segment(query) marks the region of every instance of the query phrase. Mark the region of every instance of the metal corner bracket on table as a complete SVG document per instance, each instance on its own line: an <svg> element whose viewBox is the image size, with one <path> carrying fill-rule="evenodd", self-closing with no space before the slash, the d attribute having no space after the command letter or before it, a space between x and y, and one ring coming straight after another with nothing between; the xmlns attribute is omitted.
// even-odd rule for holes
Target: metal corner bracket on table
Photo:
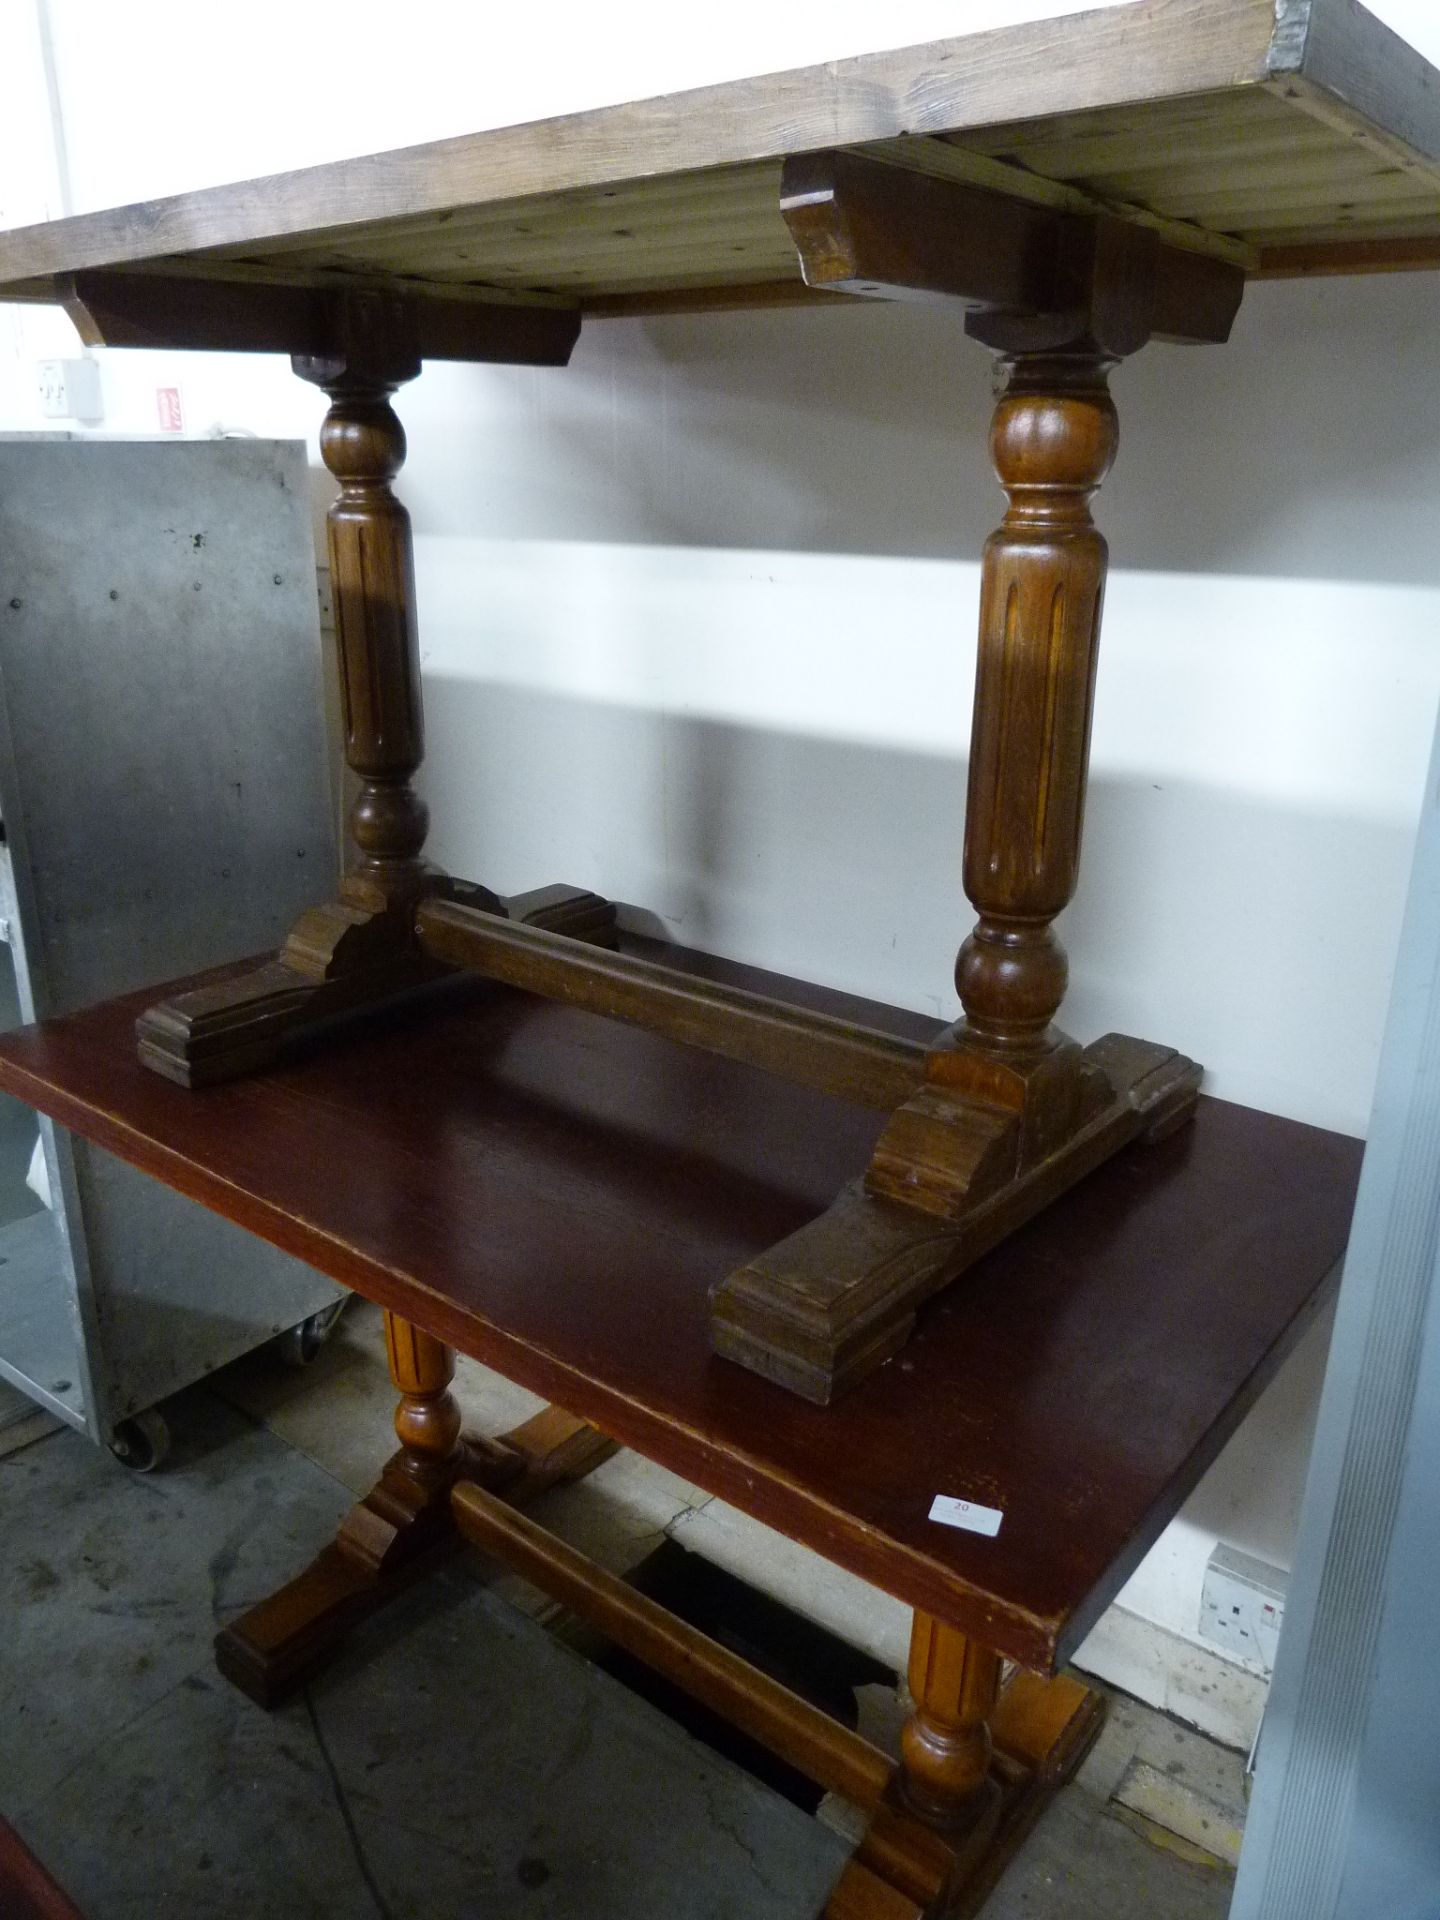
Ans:
<svg viewBox="0 0 1440 1920"><path fill-rule="evenodd" d="M215 299L201 280L100 270L69 276L68 307L90 342L282 350L330 399L320 445L340 491L328 517L347 760L360 786L349 824L356 851L338 899L305 913L273 962L150 1008L137 1023L141 1059L172 1080L197 1088L272 1064L294 1041L468 971L647 1028L873 1107L887 1116L865 1176L817 1219L716 1285L710 1307L713 1350L816 1402L825 1403L902 1347L921 1302L1127 1142L1165 1134L1193 1111L1200 1069L1169 1048L1113 1034L1083 1049L1053 1026L1066 986L1066 960L1050 924L1073 895L1079 858L1106 552L1089 510L1117 448L1109 369L1153 338L1213 343L1226 339L1243 291L1242 269L1104 215L1060 211L838 150L794 156L783 165L780 209L812 289L961 303L968 334L1001 355L991 455L1009 507L985 549L965 849L965 889L980 916L956 963L964 1018L928 1047L615 952L614 908L583 890L553 886L509 901L425 862L426 809L411 784L423 750L409 517L391 489L406 449L391 397L428 356L562 366L578 336L579 314L559 308L234 281ZM915 1703L898 1764L682 1626L521 1517L518 1503L604 1459L611 1443L555 1407L498 1443L462 1437L450 1347L391 1312L387 1327L401 1448L334 1542L299 1579L219 1635L221 1668L255 1699L271 1703L313 1671L352 1626L465 1535L498 1554L871 1815L867 1835L826 1909L833 1918L952 1914L972 1907L1099 1725L1100 1701L1074 1681L1017 1673L1003 1689L1001 1657L942 1621L917 1613L909 1676Z"/></svg>

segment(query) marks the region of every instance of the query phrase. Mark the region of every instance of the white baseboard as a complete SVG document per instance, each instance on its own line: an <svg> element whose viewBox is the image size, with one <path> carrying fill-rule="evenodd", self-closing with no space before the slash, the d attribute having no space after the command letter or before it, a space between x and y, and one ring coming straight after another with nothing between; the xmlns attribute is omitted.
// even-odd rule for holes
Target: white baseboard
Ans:
<svg viewBox="0 0 1440 1920"><path fill-rule="evenodd" d="M1119 1606L1111 1606L1077 1652L1073 1662L1078 1668L1177 1718L1226 1745L1249 1752L1268 1694L1268 1681L1210 1649L1167 1630Z"/></svg>

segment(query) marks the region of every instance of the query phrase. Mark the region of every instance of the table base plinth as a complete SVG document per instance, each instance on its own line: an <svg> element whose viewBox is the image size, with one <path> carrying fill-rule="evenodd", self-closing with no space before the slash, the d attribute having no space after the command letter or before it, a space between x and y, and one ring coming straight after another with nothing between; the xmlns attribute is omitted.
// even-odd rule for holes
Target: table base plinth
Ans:
<svg viewBox="0 0 1440 1920"><path fill-rule="evenodd" d="M391 1458L375 1488L349 1512L336 1537L299 1576L220 1631L214 1643L219 1671L259 1706L277 1706L325 1666L360 1622L444 1563L461 1543L450 1508L450 1489L460 1477L505 1490L507 1499L520 1504L556 1485L581 1478L614 1452L614 1443L590 1425L552 1406L495 1441L465 1436L447 1470L417 1477L403 1449Z"/></svg>
<svg viewBox="0 0 1440 1920"><path fill-rule="evenodd" d="M988 1722L994 1753L979 1816L959 1834L937 1831L889 1800L877 1811L859 1847L846 1866L824 1909L822 1920L967 1920L979 1913L1006 1868L1056 1793L1076 1772L1104 1723L1105 1696L1065 1674L1046 1678L1017 1669L1003 1689Z"/></svg>
<svg viewBox="0 0 1440 1920"><path fill-rule="evenodd" d="M865 1810L870 1824L826 1904L822 1920L950 1920L975 1912L1051 1796L1078 1765L1103 1719L1104 1699L1066 1676L1048 1679L1017 1669L1002 1688L1000 1655L928 1614L915 1614L908 1675L913 1708L896 1761L814 1705L525 1517L519 1509L550 1487L582 1477L614 1451L614 1441L554 1404L496 1440L459 1436L451 1349L391 1314L386 1331L392 1377L403 1393L395 1425L405 1443L307 1571L221 1632L215 1643L218 1670L260 1706L274 1707L316 1673L364 1618L438 1567L461 1540L468 1538L820 1785Z"/></svg>
<svg viewBox="0 0 1440 1920"><path fill-rule="evenodd" d="M711 1293L710 1336L713 1351L820 1405L826 1405L905 1346L922 1303L1131 1141L1156 1142L1194 1116L1201 1069L1173 1049L1111 1033L1076 1055L1076 1080L1086 1093L1067 1134L1024 1162L1022 1116L930 1084L895 1113L878 1144L864 1180L844 1190L826 1211L728 1276Z"/></svg>

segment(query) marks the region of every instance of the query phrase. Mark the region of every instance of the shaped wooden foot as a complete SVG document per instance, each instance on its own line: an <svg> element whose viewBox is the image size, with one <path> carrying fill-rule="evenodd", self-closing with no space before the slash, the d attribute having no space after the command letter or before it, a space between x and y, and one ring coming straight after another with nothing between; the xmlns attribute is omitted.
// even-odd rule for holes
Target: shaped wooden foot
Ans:
<svg viewBox="0 0 1440 1920"><path fill-rule="evenodd" d="M377 1485L348 1515L335 1538L300 1576L224 1629L215 1640L216 1661L221 1673L261 1706L275 1706L322 1667L361 1620L439 1565L460 1542L451 1513L450 1490L462 1476L523 1503L554 1485L584 1476L613 1452L615 1443L561 1409L552 1406L495 1441L461 1436L459 1408L448 1388L455 1369L452 1350L397 1316L386 1315L391 1375L402 1396L395 1420L402 1446L387 1464Z"/></svg>
<svg viewBox="0 0 1440 1920"><path fill-rule="evenodd" d="M1080 1053L1084 1094L1080 1122L1059 1149L1027 1162L1022 1157L1023 1127L1012 1110L959 1100L931 1084L896 1111L881 1138L864 1181L843 1192L826 1212L724 1279L712 1292L710 1329L713 1349L818 1404L825 1404L904 1347L920 1305L1132 1139L1157 1140L1191 1116L1201 1069L1175 1051L1112 1034Z"/></svg>
<svg viewBox="0 0 1440 1920"><path fill-rule="evenodd" d="M902 1763L825 1908L824 1920L962 1920L978 1911L1049 1799L1077 1768L1103 1723L1104 1697L1063 1675L1049 1680L1017 1671L1002 1690L1000 1657L927 1615L915 1615L908 1679L916 1707L902 1734Z"/></svg>
<svg viewBox="0 0 1440 1920"><path fill-rule="evenodd" d="M505 899L478 885L434 873L402 911L364 903L365 889L347 878L339 899L303 914L274 961L225 981L188 992L146 1010L135 1023L141 1062L184 1087L201 1087L234 1078L272 1064L289 1044L340 1023L391 1006L454 975L454 970L426 955L415 938L414 913L422 900L449 899L608 947L615 945L615 910L611 903L585 889L555 885Z"/></svg>

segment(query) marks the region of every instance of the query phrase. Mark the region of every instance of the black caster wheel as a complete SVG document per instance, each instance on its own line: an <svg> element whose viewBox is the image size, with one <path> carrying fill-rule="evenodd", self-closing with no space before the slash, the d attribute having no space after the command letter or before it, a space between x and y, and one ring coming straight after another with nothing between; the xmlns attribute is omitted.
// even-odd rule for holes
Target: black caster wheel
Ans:
<svg viewBox="0 0 1440 1920"><path fill-rule="evenodd" d="M349 1295L344 1296L282 1333L276 1343L281 1358L286 1365L299 1369L308 1366L328 1340L348 1301Z"/></svg>
<svg viewBox="0 0 1440 1920"><path fill-rule="evenodd" d="M117 1424L109 1443L110 1449L115 1458L130 1471L140 1473L152 1472L163 1464L170 1451L171 1439L167 1421L157 1409L151 1407Z"/></svg>

